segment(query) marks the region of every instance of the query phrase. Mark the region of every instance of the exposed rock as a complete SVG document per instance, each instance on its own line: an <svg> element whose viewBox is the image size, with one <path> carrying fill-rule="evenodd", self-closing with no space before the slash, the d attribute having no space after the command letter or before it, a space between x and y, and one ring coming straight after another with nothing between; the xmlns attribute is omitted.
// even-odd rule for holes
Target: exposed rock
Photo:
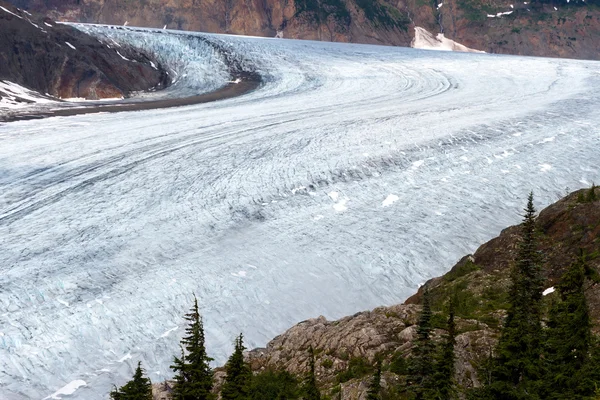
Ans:
<svg viewBox="0 0 600 400"><path fill-rule="evenodd" d="M152 0L141 2L124 2L120 0L11 0L25 9L51 13L54 18L71 21L143 26L212 32L277 37L409 46L415 35L415 26L424 29L435 37L443 33L445 42L450 39L468 48L495 53L594 59L600 59L600 10L591 1L563 3L555 10L554 5L528 4L498 0L440 0L436 2L417 0L375 0L371 1L345 0L318 1L314 0L179 0Z"/></svg>
<svg viewBox="0 0 600 400"><path fill-rule="evenodd" d="M58 24L49 19L30 14L14 7L1 0L0 5L7 10L0 9L0 80L6 80L37 91L41 93L63 98L81 98L94 99L126 97L132 92L153 88L159 88L169 83L169 78L158 62L154 68L149 58L137 51L121 47L117 48L109 48L96 39L69 26Z"/></svg>

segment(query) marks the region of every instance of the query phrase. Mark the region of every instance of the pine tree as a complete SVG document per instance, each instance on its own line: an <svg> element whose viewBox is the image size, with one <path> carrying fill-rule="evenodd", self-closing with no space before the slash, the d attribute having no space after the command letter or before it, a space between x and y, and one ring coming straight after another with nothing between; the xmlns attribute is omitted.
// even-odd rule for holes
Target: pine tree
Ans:
<svg viewBox="0 0 600 400"><path fill-rule="evenodd" d="M174 363L171 367L176 374L174 378L176 384L173 390L173 400L210 400L215 397L211 392L213 384L212 379L212 371L209 364L213 359L208 357L205 346L205 337L204 333L203 322L199 312L197 299L194 295L194 303L189 313L183 317L189 324L185 331L186 335L181 341L182 347L182 354L181 358L174 357Z"/></svg>
<svg viewBox="0 0 600 400"><path fill-rule="evenodd" d="M521 236L516 262L511 272L510 302L506 319L496 351L495 365L492 374L492 382L489 388L493 397L504 399L536 399L540 390L543 375L541 365L542 327L541 322L542 306L541 302L543 283L535 229L536 213L533 203L533 192L529 196L521 231Z"/></svg>
<svg viewBox="0 0 600 400"><path fill-rule="evenodd" d="M245 400L249 398L249 392L252 375L250 368L246 362L244 361L243 352L246 349L243 344L243 335L241 334L236 339L234 352L230 357L225 367L226 375L221 394L223 400Z"/></svg>
<svg viewBox="0 0 600 400"><path fill-rule="evenodd" d="M310 346L309 351L309 372L305 380L303 387L303 400L321 400L320 392L317 386L316 380L315 369L315 363L314 350L312 346Z"/></svg>
<svg viewBox="0 0 600 400"><path fill-rule="evenodd" d="M139 362L132 380L119 389L115 388L110 394L111 399L116 400L153 400L152 391L152 385L150 379L143 376L144 372L141 366L141 362Z"/></svg>
<svg viewBox="0 0 600 400"><path fill-rule="evenodd" d="M454 319L455 315L454 306L455 302L451 299L449 307L449 313L447 323L447 331L438 353L435 365L435 372L433 377L434 387L432 395L428 398L439 400L448 400L456 398L456 390L454 378L454 364L456 359L454 349L456 341L456 325Z"/></svg>
<svg viewBox="0 0 600 400"><path fill-rule="evenodd" d="M430 336L432 330L431 323L432 313L430 303L430 294L426 287L423 297L423 307L420 315L417 332L417 338L410 363L409 368L409 382L412 384L410 388L415 395L417 400L428 398L428 394L433 386L432 376L433 372L434 362L435 347Z"/></svg>
<svg viewBox="0 0 600 400"><path fill-rule="evenodd" d="M369 387L367 393L367 400L381 400L381 371L382 367L381 363L381 359L377 359L376 369Z"/></svg>
<svg viewBox="0 0 600 400"><path fill-rule="evenodd" d="M588 266L585 255L582 254L576 262L572 264L563 276L557 288L560 295L560 301L555 303L552 308L549 317L545 350L546 378L544 387L547 391L545 398L552 399L581 399L593 395L595 390L594 377L589 373L595 368L587 368L590 361L590 350L593 344L591 330L592 324L585 294L585 287L586 278L595 275L593 270Z"/></svg>
<svg viewBox="0 0 600 400"><path fill-rule="evenodd" d="M597 186L594 184L592 184L592 185L588 192L587 191L586 201L589 202L594 202L594 201L598 200L598 196L596 194L596 190Z"/></svg>

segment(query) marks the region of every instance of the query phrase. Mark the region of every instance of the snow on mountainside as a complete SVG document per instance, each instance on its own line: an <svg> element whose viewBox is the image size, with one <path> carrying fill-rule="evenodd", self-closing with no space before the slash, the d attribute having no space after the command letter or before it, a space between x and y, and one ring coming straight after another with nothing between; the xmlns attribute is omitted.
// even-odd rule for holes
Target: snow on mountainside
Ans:
<svg viewBox="0 0 600 400"><path fill-rule="evenodd" d="M444 34L440 33L435 38L431 33L424 29L419 27L415 27L415 37L411 43L411 47L420 49L433 50L454 51L483 53L483 51L472 49L445 37Z"/></svg>
<svg viewBox="0 0 600 400"><path fill-rule="evenodd" d="M39 95L39 93L23 87L12 82L0 80L0 112L10 110L20 109L33 104L46 104L56 102L51 97Z"/></svg>
<svg viewBox="0 0 600 400"><path fill-rule="evenodd" d="M221 363L231 349L232 338L243 331L250 347L257 347L296 322L321 314L332 319L376 306L400 302L426 280L442 273L452 262L518 219L524 196L533 188L542 204L551 203L567 187L574 188L600 181L598 166L600 79L595 62L426 51L389 47L200 34L192 34L194 38L217 47L262 77L261 87L244 95L218 102L131 113L101 114L0 124L0 236L4 240L0 249L0 302L6 313L0 321L0 397L8 400L38 398L74 390L71 399L103 400L114 383L122 383L140 359L155 382L172 375L169 367L182 331L182 316L189 306L192 292L198 296L204 316L210 354ZM182 32L135 34L102 27L116 41L142 41L159 51Z"/></svg>

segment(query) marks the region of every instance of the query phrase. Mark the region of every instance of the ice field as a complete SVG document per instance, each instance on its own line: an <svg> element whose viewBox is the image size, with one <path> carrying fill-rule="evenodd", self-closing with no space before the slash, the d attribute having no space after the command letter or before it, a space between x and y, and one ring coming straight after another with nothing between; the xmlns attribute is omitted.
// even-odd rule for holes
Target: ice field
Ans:
<svg viewBox="0 0 600 400"><path fill-rule="evenodd" d="M444 273L460 258L517 221L529 190L534 190L539 208L553 202L570 190L600 182L600 64L595 62L439 52L400 48L169 32L146 33L88 28L122 43L128 41L162 55L180 78L170 95L213 89L229 80L220 51L263 77L262 87L248 94L223 101L171 109L61 117L0 124L0 398L8 400L55 398L104 400L113 384L123 385L139 359L155 383L172 376L169 367L183 329L182 317L197 294L205 320L209 354L222 364L232 347L234 336L243 331L250 347L260 346L295 323L319 315L336 318L381 305L401 302L426 280ZM217 50L207 51L198 41Z"/></svg>

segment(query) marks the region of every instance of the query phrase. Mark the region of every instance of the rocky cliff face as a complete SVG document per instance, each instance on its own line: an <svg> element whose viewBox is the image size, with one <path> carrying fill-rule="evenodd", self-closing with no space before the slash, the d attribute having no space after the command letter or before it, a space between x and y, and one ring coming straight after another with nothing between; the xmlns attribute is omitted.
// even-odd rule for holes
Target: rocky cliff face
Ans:
<svg viewBox="0 0 600 400"><path fill-rule="evenodd" d="M384 355L384 364L383 387L391 386L403 379L401 371L394 372L393 363L395 359L409 357L416 333L422 290L403 304L360 313L334 321L328 321L323 317L302 322L269 342L266 348L253 350L247 355L253 370L258 371L270 368L283 369L300 376L306 374L308 367L308 350L311 345L315 349L317 377L325 395L339 394L341 399L364 400L376 354ZM496 344L508 296L509 271L515 257L520 228L513 226L503 231L500 236L483 245L472 255L465 256L445 275L427 282L432 299L432 307L437 316L433 318L434 326L443 327L445 319L441 316L451 293L458 293L456 312L458 317L458 335L455 349L457 357L455 366L457 381L462 388L479 387L481 368ZM591 254L600 252L600 201L583 201L584 190L570 195L542 211L537 221L547 287L554 286L566 267L579 255L580 248ZM597 284L588 290L589 303L597 331L600 326L600 288ZM595 257L590 265L600 271L600 257ZM439 338L444 331L438 328L433 336ZM555 294L550 294L545 298L549 304ZM600 199L600 189L595 190Z"/></svg>
<svg viewBox="0 0 600 400"><path fill-rule="evenodd" d="M45 94L63 98L82 98L93 99L126 97L132 92L166 85L170 82L165 72L158 63L153 63L144 55L134 50L121 47L111 48L95 39L69 26L57 24L50 19L37 16L0 1L0 38L0 80L9 81Z"/></svg>
<svg viewBox="0 0 600 400"><path fill-rule="evenodd" d="M505 0L239 0L147 0L143 1L123 0L11 0L18 6L45 13L59 20L143 26L213 32L264 36L409 46L414 36L414 27L421 27L432 33L445 33L446 37L472 48L494 53L600 59L600 10L595 0L563 2L552 4L517 2Z"/></svg>

